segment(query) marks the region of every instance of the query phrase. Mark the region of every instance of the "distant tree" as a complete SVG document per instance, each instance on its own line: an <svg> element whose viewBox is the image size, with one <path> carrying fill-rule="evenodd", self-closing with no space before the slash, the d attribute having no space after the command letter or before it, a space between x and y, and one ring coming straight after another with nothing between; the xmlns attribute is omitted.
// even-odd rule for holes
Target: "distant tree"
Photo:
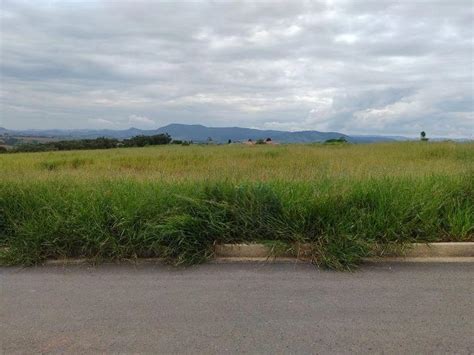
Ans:
<svg viewBox="0 0 474 355"><path fill-rule="evenodd" d="M11 136L5 135L3 139L4 143L8 145L15 145L20 143L21 141L21 140Z"/></svg>
<svg viewBox="0 0 474 355"><path fill-rule="evenodd" d="M124 145L128 147L142 147L148 145L163 145L171 143L172 139L166 132L165 134L161 134L149 136L139 135L123 141Z"/></svg>
<svg viewBox="0 0 474 355"><path fill-rule="evenodd" d="M428 138L426 137L426 133L427 132L423 131L420 133L420 137L421 141L428 141Z"/></svg>
<svg viewBox="0 0 474 355"><path fill-rule="evenodd" d="M256 144L265 144L265 141L262 139L258 139L256 142Z"/></svg>
<svg viewBox="0 0 474 355"><path fill-rule="evenodd" d="M228 144L231 144L232 142L232 140L230 139L228 139Z"/></svg>
<svg viewBox="0 0 474 355"><path fill-rule="evenodd" d="M347 140L343 137L341 137L337 139L329 139L324 142L324 144L342 144L347 143Z"/></svg>
<svg viewBox="0 0 474 355"><path fill-rule="evenodd" d="M271 142L272 140L270 137L266 139L265 142Z"/></svg>
<svg viewBox="0 0 474 355"><path fill-rule="evenodd" d="M208 144L213 142L213 141L212 137L208 137L207 140L207 142Z"/></svg>
<svg viewBox="0 0 474 355"><path fill-rule="evenodd" d="M3 146L0 146L0 154L5 153L7 152L7 148Z"/></svg>
<svg viewBox="0 0 474 355"><path fill-rule="evenodd" d="M80 150L93 149L108 149L120 147L142 147L146 145L154 145L169 144L172 139L168 134L158 134L160 135L146 136L136 136L121 142L113 138L100 137L95 139L87 139L67 140L42 143L27 143L16 145L12 151L15 152L29 152L52 151Z"/></svg>

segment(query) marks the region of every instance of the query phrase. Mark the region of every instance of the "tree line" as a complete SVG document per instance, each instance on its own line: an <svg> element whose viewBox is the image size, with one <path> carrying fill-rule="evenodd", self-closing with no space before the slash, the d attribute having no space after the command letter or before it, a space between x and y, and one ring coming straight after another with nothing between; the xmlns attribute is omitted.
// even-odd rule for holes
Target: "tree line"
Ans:
<svg viewBox="0 0 474 355"><path fill-rule="evenodd" d="M108 149L122 147L141 147L155 145L163 145L171 143L172 139L171 136L166 133L149 136L135 136L128 139L120 140L113 138L100 137L95 139L88 139L66 140L57 141L42 143L24 143L16 146L7 152L33 152L56 151L79 150L104 149ZM6 150L0 150L0 153L8 151Z"/></svg>

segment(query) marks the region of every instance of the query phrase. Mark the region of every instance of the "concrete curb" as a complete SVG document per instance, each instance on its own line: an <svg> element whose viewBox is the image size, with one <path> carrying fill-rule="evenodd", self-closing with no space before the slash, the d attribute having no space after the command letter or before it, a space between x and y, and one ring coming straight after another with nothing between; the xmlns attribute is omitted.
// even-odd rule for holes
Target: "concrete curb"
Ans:
<svg viewBox="0 0 474 355"><path fill-rule="evenodd" d="M295 258L295 257L302 258L310 256L311 250L311 246L308 244L297 244L290 250L281 250L277 247L273 247L269 245L261 244L243 244L225 244L215 245L215 256L218 258L270 258L278 256L278 257Z"/></svg>
<svg viewBox="0 0 474 355"><path fill-rule="evenodd" d="M293 247L292 250L283 250L262 244L224 244L215 246L215 258L210 262L217 263L228 263L237 262L241 263L250 262L311 262L310 256L311 246L308 244L300 244ZM398 253L394 253L383 256L370 258L365 258L364 262L374 263L387 262L474 262L474 242L444 242L442 243L415 243L406 249ZM48 265L78 265L95 263L90 259L57 259L55 260L48 260L43 264ZM108 264L126 263L135 264L143 264L164 263L164 258L141 258L112 262L105 262Z"/></svg>
<svg viewBox="0 0 474 355"><path fill-rule="evenodd" d="M375 263L373 264L382 263L474 263L474 257L386 257L380 258L374 257L376 258L364 258L363 261L365 263Z"/></svg>
<svg viewBox="0 0 474 355"><path fill-rule="evenodd" d="M236 258L270 258L274 256L300 258L305 259L310 255L311 245L307 244L302 244L294 246L294 251L285 251L279 252L271 247L263 244L224 244L215 246L215 253L216 257ZM399 253L392 253L387 255L387 257L397 257L401 258L406 257L410 258L421 257L425 258L436 257L444 257L448 258L459 257L474 257L474 242L444 242L440 243L415 243Z"/></svg>
<svg viewBox="0 0 474 355"><path fill-rule="evenodd" d="M419 243L413 244L413 247L407 250L403 256L410 257L474 257L474 242L445 242L443 243L428 243L430 244Z"/></svg>

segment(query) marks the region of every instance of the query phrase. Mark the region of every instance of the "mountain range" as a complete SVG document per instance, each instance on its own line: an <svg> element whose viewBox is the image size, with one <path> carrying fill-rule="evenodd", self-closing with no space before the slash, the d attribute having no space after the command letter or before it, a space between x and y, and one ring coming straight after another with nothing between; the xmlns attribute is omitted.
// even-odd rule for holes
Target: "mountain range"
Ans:
<svg viewBox="0 0 474 355"><path fill-rule="evenodd" d="M337 132L264 130L238 127L208 127L201 125L173 124L168 125L157 129L148 130L144 130L133 127L125 130L95 129L79 129L67 130L61 129L31 130L10 130L0 127L0 135L46 137L66 139L80 139L104 137L121 139L125 139L140 135L154 135L164 133L168 133L174 140L190 140L196 142L207 142L210 138L213 142L220 143L226 143L229 139L233 141L246 141L250 139L254 140L270 138L274 141L285 143L301 143L318 142L343 137L349 142L358 143L366 143L384 141L407 140L409 138L394 136L379 136L375 135L369 136L348 135Z"/></svg>

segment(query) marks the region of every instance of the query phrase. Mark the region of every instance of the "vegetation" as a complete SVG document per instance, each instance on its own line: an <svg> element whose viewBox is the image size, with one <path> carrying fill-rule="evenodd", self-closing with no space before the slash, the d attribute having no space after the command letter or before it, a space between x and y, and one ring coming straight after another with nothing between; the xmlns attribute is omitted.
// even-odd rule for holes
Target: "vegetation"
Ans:
<svg viewBox="0 0 474 355"><path fill-rule="evenodd" d="M427 141L430 139L426 137L426 132L424 131L423 130L420 134L420 140L423 141Z"/></svg>
<svg viewBox="0 0 474 355"><path fill-rule="evenodd" d="M159 135L146 136L142 135L133 137L129 139L124 140L123 143L125 147L142 147L150 145L163 145L168 144L172 141L171 137L167 134L157 134Z"/></svg>
<svg viewBox="0 0 474 355"><path fill-rule="evenodd" d="M31 143L23 144L16 146L13 150L13 152L30 152L53 151L57 150L61 151L68 150L100 149L108 149L115 148L119 142L117 139L113 139L101 137L102 138L92 139L70 140L56 141L44 143Z"/></svg>
<svg viewBox="0 0 474 355"><path fill-rule="evenodd" d="M2 139L3 143L10 146L18 144L20 140L18 138L7 136L3 136Z"/></svg>
<svg viewBox="0 0 474 355"><path fill-rule="evenodd" d="M333 139L329 139L324 142L326 144L341 144L348 143L346 139L343 137L339 137L341 138Z"/></svg>
<svg viewBox="0 0 474 355"><path fill-rule="evenodd" d="M129 139L126 139L121 142L117 139L101 137L94 139L82 139L72 140L52 141L44 143L25 143L15 146L15 148L10 151L15 152L36 152L57 151L80 150L103 149L109 149L121 146L128 147L143 147L149 145L160 145L169 144L171 141L171 137L167 134L158 134L160 135L144 136L136 136Z"/></svg>
<svg viewBox="0 0 474 355"><path fill-rule="evenodd" d="M171 142L171 144L179 145L188 146L193 143L192 141L182 140L174 140L174 138Z"/></svg>
<svg viewBox="0 0 474 355"><path fill-rule="evenodd" d="M474 144L410 142L363 145L299 145L219 146L207 145L184 147L176 145L102 151L80 151L10 154L0 155L0 259L2 263L31 265L49 258L86 257L99 260L158 256L177 264L190 264L204 261L211 257L214 244L232 242L275 242L289 247L298 242L311 243L314 263L338 269L355 267L363 257L414 241L474 241Z"/></svg>

